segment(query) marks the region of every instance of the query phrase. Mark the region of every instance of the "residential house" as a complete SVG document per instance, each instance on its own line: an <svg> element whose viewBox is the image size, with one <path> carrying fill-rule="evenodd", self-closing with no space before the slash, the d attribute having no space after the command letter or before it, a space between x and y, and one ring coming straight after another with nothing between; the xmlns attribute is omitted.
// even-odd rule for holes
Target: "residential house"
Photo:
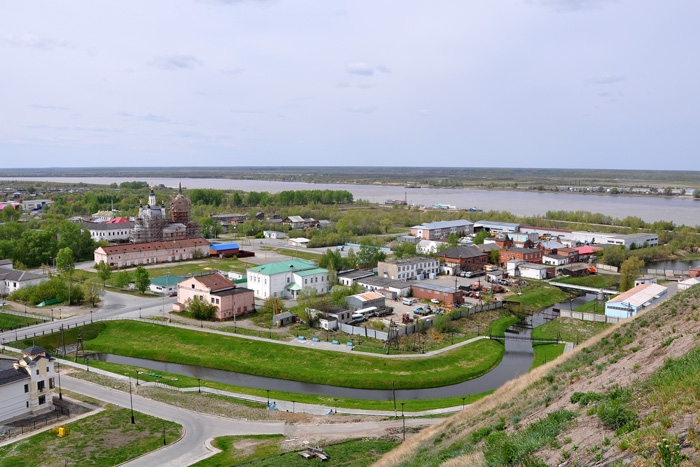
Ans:
<svg viewBox="0 0 700 467"><path fill-rule="evenodd" d="M27 287L37 285L49 280L49 277L32 272L21 270L16 270L4 267L0 267L0 295L4 296L8 295L17 290Z"/></svg>
<svg viewBox="0 0 700 467"><path fill-rule="evenodd" d="M305 229L317 226L316 220L312 218L304 218L300 216L290 216L286 218L281 222L285 225L289 225L293 229Z"/></svg>
<svg viewBox="0 0 700 467"><path fill-rule="evenodd" d="M352 286L355 281L364 278L375 275L371 269L352 269L354 270L344 271L338 273L337 278L340 284L348 287Z"/></svg>
<svg viewBox="0 0 700 467"><path fill-rule="evenodd" d="M606 302L605 309L605 315L620 318L627 318L633 316L640 311L644 310L661 302L668 298L668 288L657 284L641 284L617 296Z"/></svg>
<svg viewBox="0 0 700 467"><path fill-rule="evenodd" d="M488 261L488 254L476 246L456 246L439 252L439 257L443 259L442 270L447 273L453 275L463 271L474 271L481 270Z"/></svg>
<svg viewBox="0 0 700 467"><path fill-rule="evenodd" d="M232 318L255 311L254 293L251 289L240 287L219 274L215 274L207 276L192 277L179 283L177 291L177 301L173 306L173 310L177 312L186 311L188 300L199 297L207 303L215 305L217 309L214 318L220 320Z"/></svg>
<svg viewBox="0 0 700 467"><path fill-rule="evenodd" d="M254 292L255 298L266 299L272 297L296 299L301 291L306 288L313 288L319 296L326 293L330 290L329 271L307 261L295 259L287 261L276 262L247 269L247 284Z"/></svg>
<svg viewBox="0 0 700 467"><path fill-rule="evenodd" d="M4 358L0 358L0 424L5 424L11 421L52 411L53 407L53 391L56 385L54 364L55 360L44 348L33 346L22 351L22 356L19 360Z"/></svg>
<svg viewBox="0 0 700 467"><path fill-rule="evenodd" d="M442 239L446 239L452 234L461 236L469 234L473 232L473 223L467 220L455 220L453 221L440 221L418 225L411 227L411 235L423 239L429 240Z"/></svg>
<svg viewBox="0 0 700 467"><path fill-rule="evenodd" d="M149 289L154 293L165 295L169 295L173 293L177 293L178 284L187 279L184 277L169 275L165 275L163 276L157 277L150 280L150 284Z"/></svg>
<svg viewBox="0 0 700 467"><path fill-rule="evenodd" d="M541 280L555 277L556 267L543 264L536 264L530 263L520 260L509 260L506 264L508 274L512 277L521 277Z"/></svg>
<svg viewBox="0 0 700 467"><path fill-rule="evenodd" d="M440 246L447 244L444 242L432 240L427 240L419 240L416 246L416 252L423 254L436 254ZM417 239L417 237L411 237Z"/></svg>
<svg viewBox="0 0 700 467"><path fill-rule="evenodd" d="M430 277L434 278L440 271L440 263L439 258L418 256L405 259L382 261L377 264L378 275L399 280L411 280L416 279L421 280L426 277Z"/></svg>

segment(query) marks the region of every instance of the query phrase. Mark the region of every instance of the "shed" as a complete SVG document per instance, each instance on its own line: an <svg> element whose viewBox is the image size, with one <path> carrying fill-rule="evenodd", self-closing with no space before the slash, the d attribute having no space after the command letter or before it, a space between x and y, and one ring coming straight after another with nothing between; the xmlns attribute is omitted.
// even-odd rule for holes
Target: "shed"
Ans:
<svg viewBox="0 0 700 467"><path fill-rule="evenodd" d="M385 307L385 296L375 292L367 292L360 294L353 295L345 298L346 305L353 310L370 307L375 307L380 309Z"/></svg>
<svg viewBox="0 0 700 467"><path fill-rule="evenodd" d="M281 327L293 324L296 320L296 316L289 312L284 312L273 316L274 323L277 327Z"/></svg>
<svg viewBox="0 0 700 467"><path fill-rule="evenodd" d="M239 245L234 242L229 242L227 243L219 243L210 245L210 255L214 257L236 257L240 249Z"/></svg>

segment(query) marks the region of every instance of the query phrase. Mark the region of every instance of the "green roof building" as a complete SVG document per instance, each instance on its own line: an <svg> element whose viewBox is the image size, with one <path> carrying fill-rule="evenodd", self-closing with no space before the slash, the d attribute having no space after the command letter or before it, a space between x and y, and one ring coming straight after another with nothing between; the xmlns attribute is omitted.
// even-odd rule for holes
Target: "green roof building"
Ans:
<svg viewBox="0 0 700 467"><path fill-rule="evenodd" d="M326 293L330 290L329 271L311 262L297 259L287 261L283 261L259 266L247 270L247 287L253 290L256 298L265 299L272 297L296 299L304 288L314 289L319 296Z"/></svg>
<svg viewBox="0 0 700 467"><path fill-rule="evenodd" d="M166 275L151 279L150 284L150 290L155 293L164 294L169 294L177 292L177 284L187 279L185 277L170 275Z"/></svg>

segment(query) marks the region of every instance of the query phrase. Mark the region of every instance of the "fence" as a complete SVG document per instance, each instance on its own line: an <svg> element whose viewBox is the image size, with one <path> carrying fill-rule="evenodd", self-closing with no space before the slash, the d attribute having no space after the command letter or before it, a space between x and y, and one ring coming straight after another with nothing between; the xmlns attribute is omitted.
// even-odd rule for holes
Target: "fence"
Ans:
<svg viewBox="0 0 700 467"><path fill-rule="evenodd" d="M688 276L689 272L688 270L679 270L657 269L646 269L645 272L646 275L652 275L668 277L677 277Z"/></svg>
<svg viewBox="0 0 700 467"><path fill-rule="evenodd" d="M595 322L608 323L615 324L625 319L626 318L621 318L592 313L571 311L567 311L561 310L559 315L563 318L569 318Z"/></svg>
<svg viewBox="0 0 700 467"><path fill-rule="evenodd" d="M0 432L0 440L5 440L28 433L47 426L56 422L62 419L65 420L70 418L70 410L61 406L54 405L54 410L43 415L37 416L29 420L25 420L16 424L6 425Z"/></svg>
<svg viewBox="0 0 700 467"><path fill-rule="evenodd" d="M389 339L389 333L385 331L381 331L365 327L354 326L347 324L339 324L339 330L348 334L357 335L380 340L385 341ZM452 311L447 315L453 320L459 319L477 313L502 307L502 302L498 301L490 304L476 307L462 307ZM398 329L397 332L398 336L406 336L411 335L423 329L431 328L434 324L435 315L429 318L420 320L420 327L415 323L407 325Z"/></svg>
<svg viewBox="0 0 700 467"><path fill-rule="evenodd" d="M3 308L0 312L7 314L25 317L33 319L45 321L49 321L50 319L49 317L38 315L32 313L22 312L6 309Z"/></svg>
<svg viewBox="0 0 700 467"><path fill-rule="evenodd" d="M601 271L605 271L617 273L618 271L618 267L602 264L599 263L595 265L596 268Z"/></svg>

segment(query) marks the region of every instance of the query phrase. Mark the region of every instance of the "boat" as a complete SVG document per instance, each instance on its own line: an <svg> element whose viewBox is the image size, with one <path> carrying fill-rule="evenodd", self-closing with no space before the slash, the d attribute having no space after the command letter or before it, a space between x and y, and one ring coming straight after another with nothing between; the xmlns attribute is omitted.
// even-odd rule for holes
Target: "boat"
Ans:
<svg viewBox="0 0 700 467"><path fill-rule="evenodd" d="M405 188L422 188L418 185L412 184L407 184L409 185L405 185Z"/></svg>

